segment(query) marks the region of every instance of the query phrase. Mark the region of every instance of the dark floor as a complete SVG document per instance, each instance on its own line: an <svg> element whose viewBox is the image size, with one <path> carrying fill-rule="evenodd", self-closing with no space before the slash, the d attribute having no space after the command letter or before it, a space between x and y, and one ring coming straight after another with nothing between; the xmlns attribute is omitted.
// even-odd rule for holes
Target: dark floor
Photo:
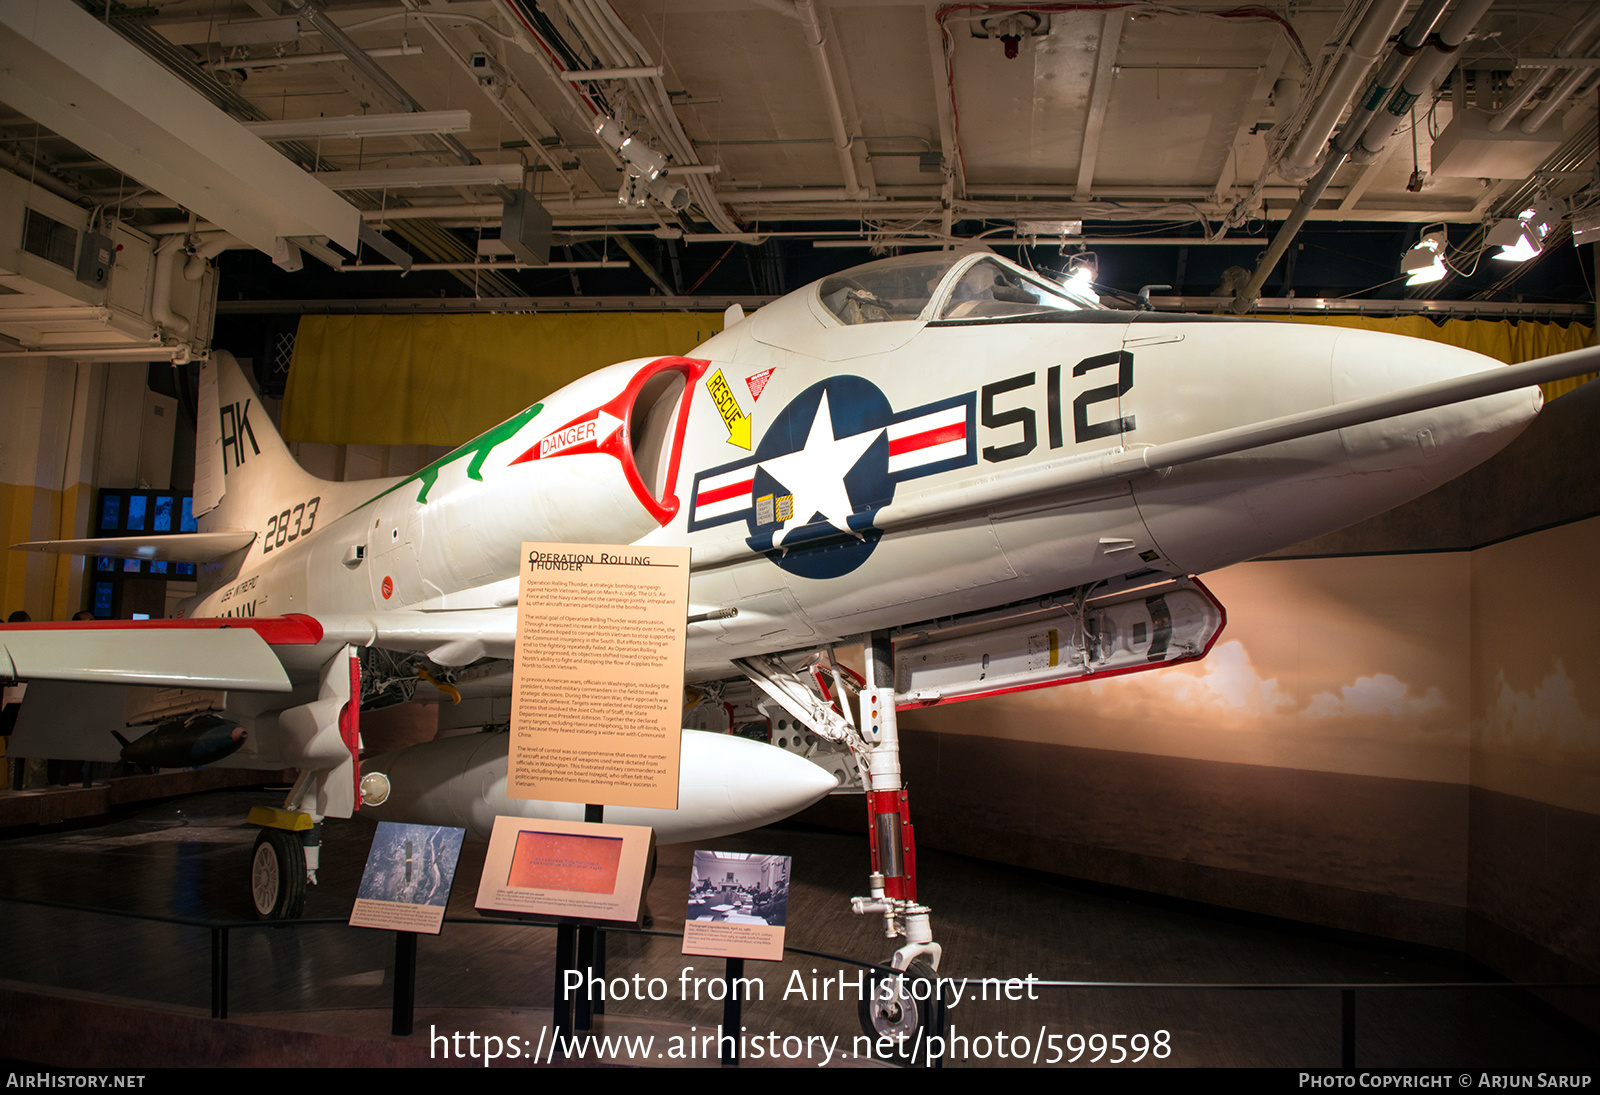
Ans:
<svg viewBox="0 0 1600 1095"><path fill-rule="evenodd" d="M247 870L255 830L242 823L249 806L281 802L281 792L232 790L195 795L119 812L104 824L0 840L0 896L82 905L91 912L0 901L9 928L0 978L187 1009L209 1007L209 930L110 915L107 910L193 920L248 918ZM1385 984L1475 981L1481 974L1444 959L1274 926L925 850L918 867L948 976L1120 982ZM1008 1065L1039 1062L1095 1057L1100 1035L1171 1048L1163 1058L1148 1050L1143 1065L1338 1067L1341 1000L1337 991L1040 988L1034 1001L964 1000L949 1012L957 1066ZM1357 996L1357 1065L1364 1066L1593 1073L1600 1065L1595 1040L1515 991L1366 989ZM315 1011L318 1028L368 1025L392 1000L393 936L335 924L239 929L230 933L230 1008L233 1015ZM417 1007L431 1016L454 1015L461 1029L538 1038L537 1011L550 1001L554 931L545 928L486 922L446 924L442 936L420 938ZM780 827L716 841L720 850L789 854L794 860L786 945L869 961L888 959L880 921L851 915L848 898L864 891L865 837ZM743 1013L747 1037L839 1039L837 1052L849 1053L858 1030L852 967L792 954L784 963L746 963L765 991ZM722 1005L706 998L722 961L681 956L678 937L608 935L608 976L659 978L663 1001L615 1000L610 1013L665 1021L667 1030L706 1032L719 1023ZM307 899L306 917L348 917L373 829L360 820L327 825L320 882ZM658 932L681 932L691 849L664 847L649 898ZM473 904L484 848L466 845L448 914L475 918ZM839 1000L840 973L853 987Z"/></svg>

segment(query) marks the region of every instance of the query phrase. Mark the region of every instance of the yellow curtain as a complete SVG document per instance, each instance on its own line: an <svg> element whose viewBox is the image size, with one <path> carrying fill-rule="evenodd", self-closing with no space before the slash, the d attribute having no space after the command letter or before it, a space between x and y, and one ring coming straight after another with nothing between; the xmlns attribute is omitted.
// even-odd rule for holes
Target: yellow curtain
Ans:
<svg viewBox="0 0 1600 1095"><path fill-rule="evenodd" d="M286 440L329 443L460 445L568 383L605 365L634 358L685 354L722 328L722 314L661 312L504 315L350 315L306 316L300 320L283 410L283 432Z"/></svg>
<svg viewBox="0 0 1600 1095"><path fill-rule="evenodd" d="M1592 344L1593 328L1575 322L1564 326L1547 322L1448 319L1441 325L1424 316L1384 317L1347 316L1293 316L1284 318L1293 321L1382 331L1435 341L1475 351L1511 364L1587 347ZM1600 374L1590 374L1541 385L1547 401L1575 388Z"/></svg>

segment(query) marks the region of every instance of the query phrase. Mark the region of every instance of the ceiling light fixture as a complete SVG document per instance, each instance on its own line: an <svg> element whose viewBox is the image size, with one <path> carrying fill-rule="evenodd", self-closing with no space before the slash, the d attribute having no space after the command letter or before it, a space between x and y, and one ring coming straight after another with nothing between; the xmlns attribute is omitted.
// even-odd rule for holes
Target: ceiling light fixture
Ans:
<svg viewBox="0 0 1600 1095"><path fill-rule="evenodd" d="M1443 279L1448 272L1443 258L1448 245L1447 229L1442 228L1424 233L1415 245L1410 248L1402 258L1400 271L1407 275L1407 285L1415 285L1433 282Z"/></svg>
<svg viewBox="0 0 1600 1095"><path fill-rule="evenodd" d="M595 134L610 148L617 152L643 176L646 181L653 181L667 168L666 158L634 136L626 135L616 121L602 115L594 130Z"/></svg>
<svg viewBox="0 0 1600 1095"><path fill-rule="evenodd" d="M1492 256L1496 260L1516 262L1526 261L1541 254L1545 242L1561 222L1562 215L1555 203L1546 199L1535 203L1522 211L1514 218L1503 219L1492 225L1484 240L1487 247L1500 246L1500 252Z"/></svg>

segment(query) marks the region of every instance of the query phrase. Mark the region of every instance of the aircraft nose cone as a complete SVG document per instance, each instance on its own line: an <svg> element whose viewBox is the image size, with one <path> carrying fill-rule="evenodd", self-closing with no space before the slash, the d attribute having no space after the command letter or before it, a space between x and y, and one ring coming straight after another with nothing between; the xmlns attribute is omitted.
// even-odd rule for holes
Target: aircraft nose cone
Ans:
<svg viewBox="0 0 1600 1095"><path fill-rule="evenodd" d="M808 760L779 748L742 738L689 731L683 734L684 761L681 794L686 798L704 796L726 802L728 811L747 827L757 827L780 820L819 800L838 785L837 777Z"/></svg>
<svg viewBox="0 0 1600 1095"><path fill-rule="evenodd" d="M1420 474L1430 487L1452 479L1494 455L1527 427L1542 406L1542 393L1536 386L1401 415L1339 431L1351 470L1366 472L1409 470ZM1334 402L1343 403L1506 367L1491 357L1439 343L1362 331L1342 331L1331 361Z"/></svg>

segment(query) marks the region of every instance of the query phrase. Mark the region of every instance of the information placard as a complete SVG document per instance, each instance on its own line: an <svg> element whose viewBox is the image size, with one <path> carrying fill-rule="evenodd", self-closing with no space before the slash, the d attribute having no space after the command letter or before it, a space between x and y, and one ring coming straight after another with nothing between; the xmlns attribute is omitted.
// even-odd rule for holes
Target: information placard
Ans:
<svg viewBox="0 0 1600 1095"><path fill-rule="evenodd" d="M385 821L378 823L350 920L350 926L439 934L466 829Z"/></svg>
<svg viewBox="0 0 1600 1095"><path fill-rule="evenodd" d="M788 856L697 850L694 855L682 948L684 955L743 958L777 961L783 958L791 862Z"/></svg>
<svg viewBox="0 0 1600 1095"><path fill-rule="evenodd" d="M653 832L647 827L561 821L500 816L496 817L475 906L481 910L553 919L638 924Z"/></svg>
<svg viewBox="0 0 1600 1095"><path fill-rule="evenodd" d="M673 809L677 807L684 655L690 552L686 547L620 547L605 545L529 543L523 544L507 787L510 798Z"/></svg>

